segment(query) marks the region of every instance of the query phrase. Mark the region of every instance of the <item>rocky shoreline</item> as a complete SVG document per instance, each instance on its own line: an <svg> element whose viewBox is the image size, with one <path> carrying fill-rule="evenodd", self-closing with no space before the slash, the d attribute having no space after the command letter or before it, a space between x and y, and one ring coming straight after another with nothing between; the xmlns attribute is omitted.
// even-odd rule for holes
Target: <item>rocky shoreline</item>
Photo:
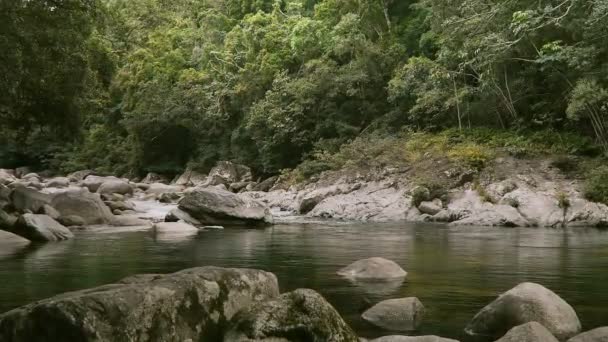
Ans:
<svg viewBox="0 0 608 342"><path fill-rule="evenodd" d="M145 274L128 277L113 284L62 294L20 307L0 315L0 340L7 342L66 341L142 341L309 342L355 342L368 340L358 337L333 306L314 290L302 289L280 294L276 275L268 272L250 269L232 269L207 266L185 270L171 274ZM523 283L499 296L476 314L465 328L466 333L491 341L545 342L556 341L580 342L603 341L608 337L608 327L599 328L583 333L580 320L572 307L555 293L539 284ZM374 304L361 315L362 319L386 332L399 333L374 339L369 342L458 342L452 339L435 336L412 336L425 319L427 309L417 297L388 299ZM356 261L337 272L353 282L404 282L407 273L392 261L380 258L372 258Z"/></svg>
<svg viewBox="0 0 608 342"><path fill-rule="evenodd" d="M292 185L277 176L254 182L249 167L222 161L207 175L188 170L172 180L151 173L141 180L96 175L90 170L79 171L64 177L44 177L25 168L13 170L0 170L0 229L34 241L54 241L72 238L74 231L97 225L153 227L155 223L166 222L154 231L194 231L207 227L218 228L225 225L263 226L276 222L289 222L316 219L369 222L434 222L460 226L549 227L603 227L608 225L608 206L586 200L581 193L579 181L566 178L555 170L515 168L505 159L504 166L515 171L500 177L488 177L465 170L445 171L453 184L439 191L431 187L418 184L408 170L390 169L362 172L327 172L310 181Z"/></svg>

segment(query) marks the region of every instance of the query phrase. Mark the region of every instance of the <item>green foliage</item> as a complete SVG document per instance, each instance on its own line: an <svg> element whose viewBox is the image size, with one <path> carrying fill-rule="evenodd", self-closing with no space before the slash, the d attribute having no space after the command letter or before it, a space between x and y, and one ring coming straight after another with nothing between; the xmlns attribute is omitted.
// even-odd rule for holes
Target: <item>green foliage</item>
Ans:
<svg viewBox="0 0 608 342"><path fill-rule="evenodd" d="M430 190L426 187L422 185L418 185L413 188L410 195L411 195L412 199L412 204L417 207L423 202L431 199Z"/></svg>
<svg viewBox="0 0 608 342"><path fill-rule="evenodd" d="M578 1L512 1L487 3L479 0L200 0L92 0L30 1L14 0L0 3L0 75L0 131L5 143L0 148L0 165L40 162L40 167L72 169L86 166L110 172L131 173L159 172L178 173L187 163L205 171L222 158L249 164L260 174L275 174L286 168L294 168L298 178L305 179L326 170L345 168L379 168L441 158L466 168L483 169L500 151L523 157L549 153L597 156L608 149L608 59L608 31L603 23L608 14L606 0Z"/></svg>
<svg viewBox="0 0 608 342"><path fill-rule="evenodd" d="M565 211L566 210L571 207L571 203L569 199L568 194L563 191L558 191L555 196L558 202L558 206Z"/></svg>
<svg viewBox="0 0 608 342"><path fill-rule="evenodd" d="M608 205L608 166L601 166L590 171L586 178L585 177L584 194L585 198L591 201L603 203Z"/></svg>

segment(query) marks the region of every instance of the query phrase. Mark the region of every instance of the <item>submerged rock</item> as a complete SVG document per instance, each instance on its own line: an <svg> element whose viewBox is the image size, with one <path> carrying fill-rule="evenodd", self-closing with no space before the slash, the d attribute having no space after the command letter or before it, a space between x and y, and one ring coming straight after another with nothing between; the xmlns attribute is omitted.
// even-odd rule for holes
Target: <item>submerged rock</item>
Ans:
<svg viewBox="0 0 608 342"><path fill-rule="evenodd" d="M277 299L257 304L236 316L233 324L224 337L224 342L315 342L319 341L330 342L359 342L358 338L351 328L346 324L335 309L319 294L312 290L300 289L283 295Z"/></svg>
<svg viewBox="0 0 608 342"><path fill-rule="evenodd" d="M165 222L174 222L183 221L189 224L197 226L203 225L200 221L196 219L186 212L181 210L177 208L170 210L165 217Z"/></svg>
<svg viewBox="0 0 608 342"><path fill-rule="evenodd" d="M238 312L254 303L262 301L266 302L279 295L277 280L273 274L262 271L241 269L227 269L212 267L204 267L186 270L168 275L141 275L127 278L115 284L63 294L10 311L0 316L0 342L47 341L111 342L117 341L221 341L228 322Z"/></svg>
<svg viewBox="0 0 608 342"><path fill-rule="evenodd" d="M379 280L388 279L403 278L407 276L407 273L397 264L393 261L377 257L359 260L346 267L343 268L337 272L338 275L353 279L368 280Z"/></svg>
<svg viewBox="0 0 608 342"><path fill-rule="evenodd" d="M580 334L568 340L568 342L608 342L608 327L600 327Z"/></svg>
<svg viewBox="0 0 608 342"><path fill-rule="evenodd" d="M68 229L47 215L23 214L18 220L12 229L11 232L32 241L39 242L43 242L67 240L75 236Z"/></svg>
<svg viewBox="0 0 608 342"><path fill-rule="evenodd" d="M495 337L499 337L515 326L534 321L547 328L558 339L563 340L573 336L580 332L581 324L575 311L568 303L550 290L538 284L532 283L523 283L502 294L494 301L478 312L466 328L467 333L475 335L483 335Z"/></svg>
<svg viewBox="0 0 608 342"><path fill-rule="evenodd" d="M179 234L188 233L194 234L198 233L199 229L189 224L182 222L158 222L153 225L153 231L157 234L166 234L181 233Z"/></svg>
<svg viewBox="0 0 608 342"><path fill-rule="evenodd" d="M366 321L376 326L392 331L413 331L421 324L425 311L423 304L414 296L409 298L391 299L380 302L364 312L361 317Z"/></svg>
<svg viewBox="0 0 608 342"><path fill-rule="evenodd" d="M245 196L242 196L214 187L208 188L197 188L185 194L184 198L179 201L178 206L180 210L184 211L205 225L249 225L272 224L273 219L268 208L260 202Z"/></svg>
<svg viewBox="0 0 608 342"><path fill-rule="evenodd" d="M503 337L495 342L559 342L545 327L540 324L536 322L530 322L525 324L517 326L509 330Z"/></svg>

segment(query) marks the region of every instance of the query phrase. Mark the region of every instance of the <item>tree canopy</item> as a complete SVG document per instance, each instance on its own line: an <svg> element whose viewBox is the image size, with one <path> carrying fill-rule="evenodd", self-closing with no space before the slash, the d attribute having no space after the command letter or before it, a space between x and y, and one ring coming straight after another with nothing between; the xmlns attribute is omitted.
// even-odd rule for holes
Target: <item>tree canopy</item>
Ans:
<svg viewBox="0 0 608 342"><path fill-rule="evenodd" d="M392 134L406 127L419 130L466 129L479 126L513 130L545 128L591 136L608 151L608 0L483 1L479 0L56 0L37 1L16 0L0 2L0 78L1 161L6 164L37 160L49 167L65 169L94 168L104 171L135 174L150 171L174 174L189 165L206 170L218 160L227 159L249 164L260 174L272 174L296 166L320 146L330 150L370 130Z"/></svg>

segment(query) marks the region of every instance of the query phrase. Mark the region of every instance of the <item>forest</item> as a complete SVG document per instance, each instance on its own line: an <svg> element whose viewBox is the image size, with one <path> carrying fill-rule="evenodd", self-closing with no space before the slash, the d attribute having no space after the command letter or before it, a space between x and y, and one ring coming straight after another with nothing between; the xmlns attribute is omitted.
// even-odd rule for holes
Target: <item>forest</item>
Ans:
<svg viewBox="0 0 608 342"><path fill-rule="evenodd" d="M259 175L271 175L294 167L322 151L331 154L358 137L393 136L408 132L438 133L448 131L468 137L472 131L513 132L519 135L542 131L544 136L574 139L580 148L576 152L601 157L608 149L608 0L108 0L15 0L0 2L0 160L3 168L30 165L66 172L86 168L122 175L142 175L148 172L176 174L187 166L206 171L219 160L230 160L251 166Z"/></svg>

